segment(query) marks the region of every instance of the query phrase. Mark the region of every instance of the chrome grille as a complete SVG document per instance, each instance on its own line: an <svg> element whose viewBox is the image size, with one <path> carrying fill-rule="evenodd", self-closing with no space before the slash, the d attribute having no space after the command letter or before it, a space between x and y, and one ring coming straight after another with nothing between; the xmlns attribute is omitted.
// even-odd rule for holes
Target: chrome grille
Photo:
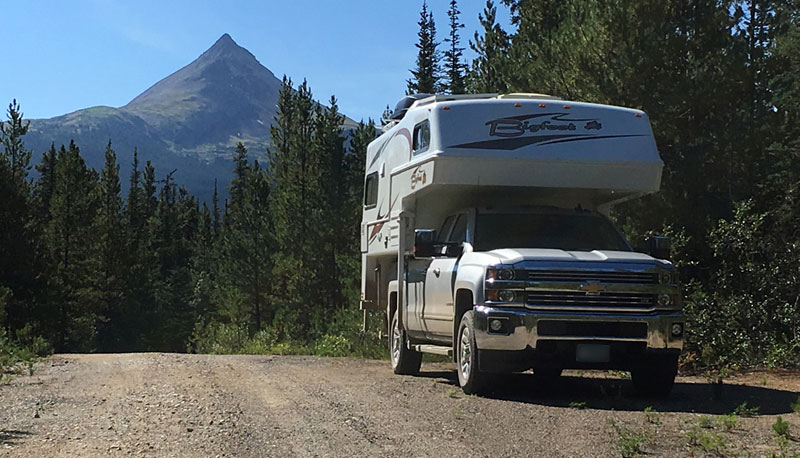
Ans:
<svg viewBox="0 0 800 458"><path fill-rule="evenodd" d="M658 274L654 272L611 271L561 270L527 270L528 280L540 282L581 282L592 281L610 283L658 284Z"/></svg>
<svg viewBox="0 0 800 458"><path fill-rule="evenodd" d="M529 291L526 298L528 306L532 308L565 310L574 309L622 309L634 311L648 310L655 306L656 294L604 292L592 295L582 292L544 291Z"/></svg>

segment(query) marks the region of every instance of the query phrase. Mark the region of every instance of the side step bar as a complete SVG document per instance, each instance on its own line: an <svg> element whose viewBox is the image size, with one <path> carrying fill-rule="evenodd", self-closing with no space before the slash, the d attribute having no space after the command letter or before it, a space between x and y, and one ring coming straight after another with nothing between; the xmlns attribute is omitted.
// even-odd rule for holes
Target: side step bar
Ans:
<svg viewBox="0 0 800 458"><path fill-rule="evenodd" d="M453 356L452 347L447 346L433 345L412 345L412 349L418 352L434 354L445 356Z"/></svg>

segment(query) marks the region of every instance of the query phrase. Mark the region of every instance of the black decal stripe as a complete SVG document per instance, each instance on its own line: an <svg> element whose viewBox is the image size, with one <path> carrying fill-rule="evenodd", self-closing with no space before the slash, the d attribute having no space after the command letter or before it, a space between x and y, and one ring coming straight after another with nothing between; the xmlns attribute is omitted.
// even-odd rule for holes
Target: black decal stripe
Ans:
<svg viewBox="0 0 800 458"><path fill-rule="evenodd" d="M559 143L578 141L588 140L607 139L620 138L641 137L645 135L639 134L631 134L629 135L617 135L597 136L574 138L570 138L560 139L549 141L542 143L544 145Z"/></svg>
<svg viewBox="0 0 800 458"><path fill-rule="evenodd" d="M564 116L568 116L570 113L539 113L537 114L530 114L504 117L498 119L508 119L522 121L529 119L542 117L546 116L550 116L552 120L568 122L595 121L599 118L579 118L581 119L575 118L576 119L569 118L565 119Z"/></svg>
<svg viewBox="0 0 800 458"><path fill-rule="evenodd" d="M583 135L578 134L574 135L548 135L528 137L519 137L468 143L452 146L449 148L470 149L512 150L535 144L545 145L568 142L590 140L619 138L636 137L640 137L645 135L617 135L597 136Z"/></svg>
<svg viewBox="0 0 800 458"><path fill-rule="evenodd" d="M467 143L458 145L451 146L451 148L470 149L484 149L507 150L513 150L534 144L553 141L570 137L575 137L579 135L548 135L521 137L508 138Z"/></svg>

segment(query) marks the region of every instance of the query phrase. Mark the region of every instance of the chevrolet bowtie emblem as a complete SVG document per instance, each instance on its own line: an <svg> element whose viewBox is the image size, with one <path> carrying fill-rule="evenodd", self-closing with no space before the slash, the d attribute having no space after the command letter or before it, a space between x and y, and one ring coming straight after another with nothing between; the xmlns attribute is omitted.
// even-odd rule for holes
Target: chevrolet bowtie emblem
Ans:
<svg viewBox="0 0 800 458"><path fill-rule="evenodd" d="M605 291L606 287L600 284L592 282L593 283L585 283L580 285L579 290L586 292L586 295L590 295L595 296L600 294L600 292Z"/></svg>

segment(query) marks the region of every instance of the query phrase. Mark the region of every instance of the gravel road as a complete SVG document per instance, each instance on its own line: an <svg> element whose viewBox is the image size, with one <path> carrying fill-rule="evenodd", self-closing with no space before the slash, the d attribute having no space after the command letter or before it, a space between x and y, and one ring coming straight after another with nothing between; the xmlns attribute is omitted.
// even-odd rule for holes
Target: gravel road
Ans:
<svg viewBox="0 0 800 458"><path fill-rule="evenodd" d="M57 355L38 365L33 376L18 376L0 389L0 455L22 456L399 456L621 456L626 446L636 442L648 456L738 456L769 456L774 452L800 453L800 415L790 407L800 391L800 373L751 373L726 380L718 398L703 378L681 377L669 401L635 398L629 381L604 372L569 372L555 383L542 383L528 373L506 377L495 392L486 397L465 396L457 386L451 363L425 363L419 376L394 376L387 361L287 356L219 356L148 353L144 354ZM760 408L760 416L738 418L732 428L725 427L722 416L744 402ZM781 445L771 428L779 416L789 424L789 439ZM655 412L642 412L651 405Z"/></svg>

